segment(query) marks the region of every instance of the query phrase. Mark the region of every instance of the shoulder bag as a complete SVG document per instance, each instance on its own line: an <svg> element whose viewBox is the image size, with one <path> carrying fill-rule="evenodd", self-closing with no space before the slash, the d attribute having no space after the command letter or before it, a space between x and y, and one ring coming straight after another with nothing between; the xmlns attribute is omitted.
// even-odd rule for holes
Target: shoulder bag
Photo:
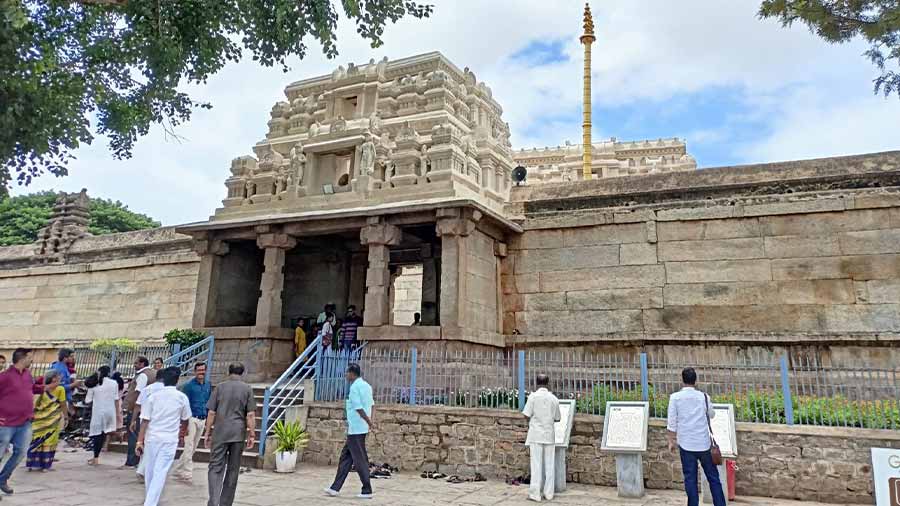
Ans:
<svg viewBox="0 0 900 506"><path fill-rule="evenodd" d="M721 465L723 462L721 451L714 438L711 426L711 421L709 417L709 396L704 393L704 398L706 409L705 415L707 419L710 439L711 444L710 449L713 464L717 466Z"/></svg>

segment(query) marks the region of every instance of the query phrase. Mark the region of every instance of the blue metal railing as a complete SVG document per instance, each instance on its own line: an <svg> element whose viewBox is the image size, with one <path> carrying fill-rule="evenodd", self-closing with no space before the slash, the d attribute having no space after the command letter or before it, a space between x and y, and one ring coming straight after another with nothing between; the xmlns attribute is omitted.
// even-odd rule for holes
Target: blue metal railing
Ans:
<svg viewBox="0 0 900 506"><path fill-rule="evenodd" d="M212 334L204 339L180 351L175 352L164 361L166 366L176 366L180 368L183 376L191 374L194 364L199 363L206 363L208 371L212 371L215 348L215 339Z"/></svg>
<svg viewBox="0 0 900 506"><path fill-rule="evenodd" d="M334 351L329 350L322 353L321 337L317 337L271 386L267 387L264 393L262 419L260 426L260 455L264 455L266 440L271 433L276 422L283 418L288 408L299 405L305 393L304 382L309 379L316 380L316 397L320 398L319 389L331 389L334 382L339 361L345 365L340 369L341 379L349 361L360 356L361 350L365 348L366 343L351 352Z"/></svg>

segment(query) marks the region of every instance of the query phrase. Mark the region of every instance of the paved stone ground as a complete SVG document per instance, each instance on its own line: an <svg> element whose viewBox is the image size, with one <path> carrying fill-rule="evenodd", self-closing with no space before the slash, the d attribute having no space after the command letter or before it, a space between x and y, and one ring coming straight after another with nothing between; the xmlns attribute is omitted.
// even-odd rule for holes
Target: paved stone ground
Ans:
<svg viewBox="0 0 900 506"><path fill-rule="evenodd" d="M298 504L305 506L360 504L403 506L434 505L482 506L491 505L508 506L534 504L526 499L527 486L512 487L500 482L449 484L441 480L425 480L412 473L402 473L388 480L373 481L376 498L370 501L355 499L359 484L354 474L348 480L340 498L324 497L322 490L333 477L333 469L316 466L301 465L296 473L287 476L255 469L240 476L235 506L268 506ZM139 506L143 499L143 486L136 479L133 471L117 469L125 456L118 454L102 454L100 467L94 468L85 465L89 453L80 451L59 454L59 460L50 473L29 473L24 468L17 470L11 481L16 495L3 497L2 504L6 506L19 505L37 506L55 504L70 506ZM553 503L570 506L583 505L679 506L685 503L684 495L676 491L653 491L641 500L624 500L616 498L616 489L576 485L570 485L570 489L556 498ZM195 483L191 486L169 479L161 506L201 506L207 503L206 465L198 464L195 469ZM755 498L741 498L734 503L755 506L814 506L819 503L800 502Z"/></svg>

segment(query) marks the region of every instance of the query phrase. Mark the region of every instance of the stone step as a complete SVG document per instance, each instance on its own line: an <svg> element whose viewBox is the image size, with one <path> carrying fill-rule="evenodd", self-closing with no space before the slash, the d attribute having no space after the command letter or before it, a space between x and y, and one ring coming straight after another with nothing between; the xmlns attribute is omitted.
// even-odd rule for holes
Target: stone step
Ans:
<svg viewBox="0 0 900 506"><path fill-rule="evenodd" d="M245 450L242 455L241 464L243 466L254 468L260 468L258 449L258 441L254 446L252 450ZM194 455L194 462L209 462L210 451L203 447L203 443L201 440L200 448L196 449ZM108 446L108 451L123 454L127 453L127 443L121 442L111 442ZM176 459L180 457L183 449L179 448L176 455Z"/></svg>

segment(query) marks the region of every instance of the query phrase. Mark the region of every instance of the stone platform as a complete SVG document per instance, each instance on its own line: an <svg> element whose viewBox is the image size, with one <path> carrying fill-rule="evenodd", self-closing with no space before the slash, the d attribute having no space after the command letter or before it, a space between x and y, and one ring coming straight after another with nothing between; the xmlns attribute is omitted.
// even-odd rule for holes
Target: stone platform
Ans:
<svg viewBox="0 0 900 506"><path fill-rule="evenodd" d="M359 484L355 476L349 477L340 498L325 497L321 490L330 483L334 470L329 467L301 465L295 474L283 475L255 470L240 476L235 506L268 506L301 503L305 506L345 504L365 504L402 506L425 505L496 505L505 506L534 504L527 500L527 486L510 486L498 481L452 485L440 480L426 480L413 473L401 473L388 480L375 480L373 486L377 497L372 502L355 499ZM73 453L61 453L53 471L47 474L26 472L23 468L16 471L10 482L16 491L15 496L3 496L3 504L45 504L129 506L140 504L143 498L143 485L137 482L133 471L120 470L121 455L101 455L102 465L96 468L86 466L87 452L77 451ZM652 491L641 500L624 500L616 498L616 488L596 487L573 484L555 499L553 504L568 505L632 505L676 506L684 504L684 495L676 491ZM195 483L191 486L170 479L160 504L164 506L177 504L189 506L204 505L207 500L206 466L198 463L195 469ZM820 503L742 497L733 503L757 506L814 506Z"/></svg>

